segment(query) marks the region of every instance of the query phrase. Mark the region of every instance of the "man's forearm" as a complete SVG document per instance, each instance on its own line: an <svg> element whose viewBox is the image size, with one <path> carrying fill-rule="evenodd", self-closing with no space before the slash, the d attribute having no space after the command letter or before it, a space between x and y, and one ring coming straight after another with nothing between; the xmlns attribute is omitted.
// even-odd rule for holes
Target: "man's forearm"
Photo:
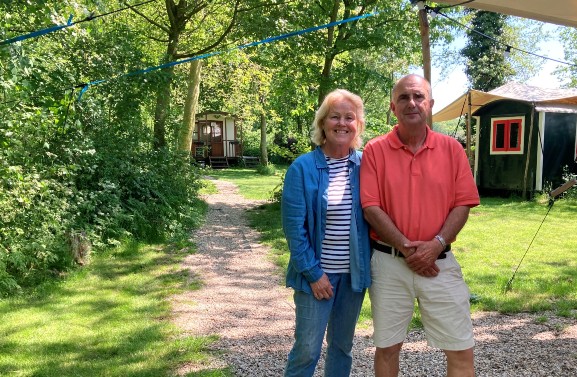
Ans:
<svg viewBox="0 0 577 377"><path fill-rule="evenodd" d="M364 217L379 237L380 240L392 246L397 249L402 250L404 249L404 245L408 240L398 229L388 215L380 208L376 206L372 206L364 208Z"/></svg>
<svg viewBox="0 0 577 377"><path fill-rule="evenodd" d="M452 209L438 234L442 236L445 240L447 244L451 243L455 241L458 234L461 231L468 219L470 208L467 206L459 206Z"/></svg>

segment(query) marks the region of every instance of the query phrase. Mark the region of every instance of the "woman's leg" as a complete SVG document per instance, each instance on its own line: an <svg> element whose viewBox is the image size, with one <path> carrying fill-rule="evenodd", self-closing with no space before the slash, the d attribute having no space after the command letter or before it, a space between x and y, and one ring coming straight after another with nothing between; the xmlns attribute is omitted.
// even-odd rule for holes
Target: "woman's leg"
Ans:
<svg viewBox="0 0 577 377"><path fill-rule="evenodd" d="M357 323L364 298L365 292L353 292L351 286L350 274L332 274L328 276L335 291L334 301L327 329L327 355L325 365L325 376L330 377L349 377L352 363L352 350L355 328Z"/></svg>
<svg viewBox="0 0 577 377"><path fill-rule="evenodd" d="M312 376L320 356L324 336L332 306L334 297L330 300L316 300L313 295L298 291L295 291L294 296L296 320L295 333L294 332L295 342L289 354L284 375L286 377L305 377Z"/></svg>

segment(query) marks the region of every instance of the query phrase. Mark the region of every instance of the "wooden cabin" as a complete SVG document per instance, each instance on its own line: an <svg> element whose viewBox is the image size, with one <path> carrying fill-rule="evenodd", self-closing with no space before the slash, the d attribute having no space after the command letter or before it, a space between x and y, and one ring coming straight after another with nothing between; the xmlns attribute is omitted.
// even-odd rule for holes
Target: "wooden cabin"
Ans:
<svg viewBox="0 0 577 377"><path fill-rule="evenodd" d="M226 168L231 164L237 162L242 155L242 133L237 123L237 118L230 113L214 111L206 112L196 114L195 123L195 128L193 134L191 152L198 163L215 168Z"/></svg>
<svg viewBox="0 0 577 377"><path fill-rule="evenodd" d="M545 89L517 83L509 83L487 93L471 90L443 109L433 115L433 121L438 122L457 118L470 111L476 122L476 129L473 168L476 182L481 195L520 193L529 198L537 191L549 190L563 183L563 169L567 168L570 173L577 174L577 90L561 89Z"/></svg>

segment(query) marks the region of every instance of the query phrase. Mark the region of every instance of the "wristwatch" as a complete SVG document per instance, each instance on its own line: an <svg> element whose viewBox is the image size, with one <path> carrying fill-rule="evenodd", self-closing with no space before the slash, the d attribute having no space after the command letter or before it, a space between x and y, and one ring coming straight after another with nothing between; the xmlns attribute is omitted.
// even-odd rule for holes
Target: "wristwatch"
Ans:
<svg viewBox="0 0 577 377"><path fill-rule="evenodd" d="M443 248L444 249L445 249L447 245L445 240L444 239L441 235L436 235L434 238L438 240L441 244Z"/></svg>

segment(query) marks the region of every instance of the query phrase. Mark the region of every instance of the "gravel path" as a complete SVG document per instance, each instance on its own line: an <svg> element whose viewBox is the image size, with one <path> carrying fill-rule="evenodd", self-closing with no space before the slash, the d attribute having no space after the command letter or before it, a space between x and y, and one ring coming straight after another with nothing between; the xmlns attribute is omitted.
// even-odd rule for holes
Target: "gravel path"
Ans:
<svg viewBox="0 0 577 377"><path fill-rule="evenodd" d="M213 359L202 362L192 362L182 367L179 374L229 366L238 377L282 376L286 356L291 347L294 321L294 308L291 289L284 288L282 276L267 256L268 248L258 243L258 233L248 227L244 212L262 203L241 198L234 185L226 181L214 180L219 192L204 199L210 204L206 224L193 235L199 251L185 259L184 268L189 270L190 279L203 284L201 289L182 293L173 299L173 320L182 330L184 336L218 335L220 339L209 347L216 351ZM577 376L577 321L546 314L522 314L510 316L493 313L483 313L475 316L474 323L477 344L475 350L477 376L513 377L526 376ZM422 331L411 331L401 353L401 376L428 377L444 376L445 365L443 352L427 347ZM353 376L373 376L372 360L374 349L370 338L372 329L358 329L355 338ZM315 376L321 376L323 361L321 359Z"/></svg>

